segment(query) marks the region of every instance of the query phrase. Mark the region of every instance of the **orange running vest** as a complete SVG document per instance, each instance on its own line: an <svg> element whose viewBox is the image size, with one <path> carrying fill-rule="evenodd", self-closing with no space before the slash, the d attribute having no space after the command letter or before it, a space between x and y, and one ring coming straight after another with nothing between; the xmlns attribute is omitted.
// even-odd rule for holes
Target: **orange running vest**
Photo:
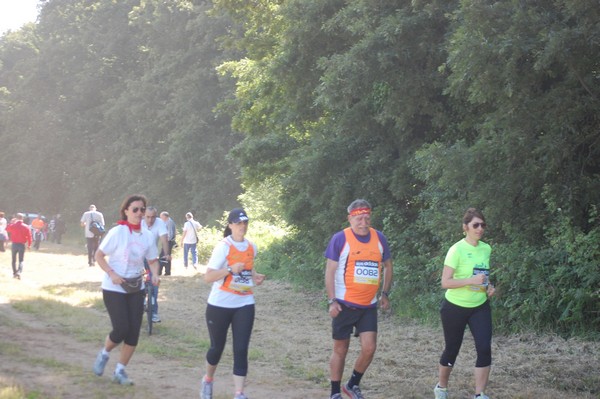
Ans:
<svg viewBox="0 0 600 399"><path fill-rule="evenodd" d="M343 267L343 281L336 281L336 297L344 301L361 306L368 306L377 302L377 294L381 277L383 250L379 237L375 229L370 228L370 239L368 243L363 243L358 240L350 228L346 228L344 231L346 242L340 256L339 267Z"/></svg>
<svg viewBox="0 0 600 399"><path fill-rule="evenodd" d="M230 273L226 276L220 289L238 295L249 295L253 294L252 288L254 284L252 277L252 273L254 258L254 246L248 241L248 248L243 252L238 250L229 240L225 239L224 242L229 246L229 252L226 258L228 267L239 262L244 263L244 268L240 274L234 275Z"/></svg>

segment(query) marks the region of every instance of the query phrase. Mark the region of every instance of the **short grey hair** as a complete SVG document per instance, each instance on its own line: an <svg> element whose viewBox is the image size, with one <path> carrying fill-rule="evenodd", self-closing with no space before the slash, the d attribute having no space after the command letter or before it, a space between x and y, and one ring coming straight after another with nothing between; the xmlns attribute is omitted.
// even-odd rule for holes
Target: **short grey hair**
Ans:
<svg viewBox="0 0 600 399"><path fill-rule="evenodd" d="M193 214L191 212L187 212L189 213L186 213L186 219L188 219L188 220L193 218Z"/></svg>
<svg viewBox="0 0 600 399"><path fill-rule="evenodd" d="M353 210L359 208L365 208L372 209L372 208L369 202L363 199L356 199L348 206L347 211L349 213Z"/></svg>
<svg viewBox="0 0 600 399"><path fill-rule="evenodd" d="M150 211L151 212L156 212L156 213L158 212L156 207L154 206L150 206L146 207L146 212Z"/></svg>

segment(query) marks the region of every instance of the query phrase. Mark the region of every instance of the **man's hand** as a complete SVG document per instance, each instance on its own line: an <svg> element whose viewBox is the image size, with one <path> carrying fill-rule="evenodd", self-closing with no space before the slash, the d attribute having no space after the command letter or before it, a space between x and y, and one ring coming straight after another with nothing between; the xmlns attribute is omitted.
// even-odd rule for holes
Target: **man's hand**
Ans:
<svg viewBox="0 0 600 399"><path fill-rule="evenodd" d="M341 305L336 301L335 301L329 305L329 314L331 318L334 318L338 316L342 309Z"/></svg>
<svg viewBox="0 0 600 399"><path fill-rule="evenodd" d="M379 301L381 309L384 310L389 310L390 308L390 302L387 296L382 294Z"/></svg>

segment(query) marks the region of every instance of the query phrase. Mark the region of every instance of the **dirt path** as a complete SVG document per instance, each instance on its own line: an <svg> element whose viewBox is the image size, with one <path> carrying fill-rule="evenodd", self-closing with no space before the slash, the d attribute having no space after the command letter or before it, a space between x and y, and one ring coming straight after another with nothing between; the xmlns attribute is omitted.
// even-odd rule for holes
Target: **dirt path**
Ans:
<svg viewBox="0 0 600 399"><path fill-rule="evenodd" d="M128 373L137 383L132 387L121 387L109 381L118 355L113 353L103 377L97 377L90 372L93 360L110 325L102 305L99 284L101 274L98 268L88 268L81 250L76 248L71 253L49 246L39 252L28 252L22 281L12 279L9 253L0 253L0 394L9 387L22 387L33 398L179 398L198 398L199 379L202 374L205 348L208 343L203 313L209 288L196 270L185 270L175 262L173 276L163 278L159 300L162 322L151 337L143 331L138 349L128 368ZM319 295L298 292L282 282L268 281L257 290L257 313L250 351L250 370L246 392L251 399L282 398L328 398L328 362L331 346L329 320ZM561 397L598 398L600 394L600 344L596 342L565 341L555 336L527 336L495 337L494 344L494 364L488 393L494 398L554 398ZM436 379L436 366L442 344L440 331L411 323L402 323L387 315L381 315L378 353L363 381L363 391L368 399L399 398L429 398ZM473 355L472 341L467 335L451 385L454 398L468 398L471 392ZM218 370L215 399L231 398L231 354L229 344ZM349 374L358 349L358 342L353 340L345 374ZM65 302L70 306L56 305Z"/></svg>

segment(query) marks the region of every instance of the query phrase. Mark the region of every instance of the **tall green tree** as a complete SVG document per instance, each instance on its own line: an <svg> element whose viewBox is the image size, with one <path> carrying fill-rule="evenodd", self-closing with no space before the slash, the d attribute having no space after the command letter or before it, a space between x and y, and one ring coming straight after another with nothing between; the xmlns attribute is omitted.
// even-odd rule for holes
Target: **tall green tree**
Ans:
<svg viewBox="0 0 600 399"><path fill-rule="evenodd" d="M570 244L575 241L587 246L598 233L597 205L600 201L599 96L598 73L600 46L593 38L599 35L598 21L600 11L592 1L517 2L463 1L453 16L453 32L448 41L449 56L444 68L449 72L448 93L456 100L460 118L449 135L419 151L415 159L415 171L426 183L419 196L423 203L422 215L442 226L448 226L445 215L473 205L482 208L492 223L491 237L497 244L498 279L505 284L505 310L508 318L519 315L546 326L559 319L561 328L598 324L599 297L596 289L600 276L590 265L599 260L595 245L583 255ZM434 235L448 238L447 229L434 229L433 225L426 228ZM538 308L524 305L529 302L538 304Z"/></svg>

